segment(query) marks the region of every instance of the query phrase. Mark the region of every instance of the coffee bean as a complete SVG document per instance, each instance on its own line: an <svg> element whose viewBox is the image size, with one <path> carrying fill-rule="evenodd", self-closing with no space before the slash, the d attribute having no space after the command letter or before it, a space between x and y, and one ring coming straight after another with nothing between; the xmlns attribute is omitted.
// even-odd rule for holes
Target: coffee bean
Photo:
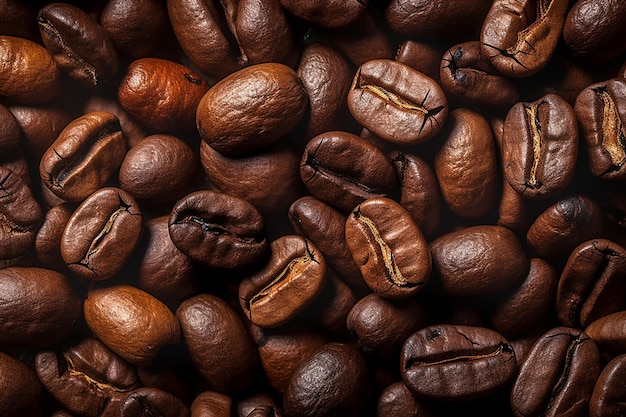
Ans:
<svg viewBox="0 0 626 417"><path fill-rule="evenodd" d="M44 415L43 408L43 388L35 373L27 365L7 354L0 352L0 413L7 416L16 415L31 417L39 417Z"/></svg>
<svg viewBox="0 0 626 417"><path fill-rule="evenodd" d="M626 355L620 355L605 365L598 378L595 384L589 404L590 412L590 417L598 417L612 413L617 415L626 411L625 407L621 399L625 397L624 385L620 383L626 375Z"/></svg>

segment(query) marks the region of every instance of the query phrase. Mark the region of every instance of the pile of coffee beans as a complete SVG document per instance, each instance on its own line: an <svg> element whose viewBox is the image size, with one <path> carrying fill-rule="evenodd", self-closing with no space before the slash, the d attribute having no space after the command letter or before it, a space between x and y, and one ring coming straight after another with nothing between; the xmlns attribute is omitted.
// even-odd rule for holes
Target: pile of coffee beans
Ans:
<svg viewBox="0 0 626 417"><path fill-rule="evenodd" d="M626 1L605 0L70 0L66 2L0 0L0 417L440 417L461 415L602 417L626 414Z"/></svg>

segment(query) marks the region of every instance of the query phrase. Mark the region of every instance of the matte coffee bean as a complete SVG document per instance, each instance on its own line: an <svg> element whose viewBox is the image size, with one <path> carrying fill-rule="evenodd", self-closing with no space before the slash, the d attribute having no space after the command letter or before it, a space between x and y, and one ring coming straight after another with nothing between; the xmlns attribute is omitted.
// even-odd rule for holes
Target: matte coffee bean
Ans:
<svg viewBox="0 0 626 417"><path fill-rule="evenodd" d="M100 188L108 181L119 168L127 151L127 142L120 125L119 120L114 114L106 112L91 112L83 115L75 119L66 126L56 139L44 153L39 164L39 173L42 181L52 192L63 200L76 202L81 201Z"/></svg>
<svg viewBox="0 0 626 417"><path fill-rule="evenodd" d="M34 371L25 364L9 355L0 351L0 414L7 416L42 417L44 414L43 406L44 392L43 388Z"/></svg>
<svg viewBox="0 0 626 417"><path fill-rule="evenodd" d="M402 380L416 397L444 401L460 401L485 397L495 392L514 379L517 368L514 351L508 341L498 333L488 328L445 324L430 326L420 330L409 337L404 344L400 355Z"/></svg>
<svg viewBox="0 0 626 417"><path fill-rule="evenodd" d="M78 206L70 218L63 233L60 246L62 258L73 273L83 278L96 281L106 280L114 276L124 265L139 243L142 231L142 213L132 196L123 190L115 187L106 187L100 189L92 194Z"/></svg>
<svg viewBox="0 0 626 417"><path fill-rule="evenodd" d="M82 85L88 87L100 87L111 81L118 68L118 56L113 44L107 34L97 21L85 11L78 7L67 3L51 3L40 9L37 18L42 40L59 67L73 79Z"/></svg>
<svg viewBox="0 0 626 417"><path fill-rule="evenodd" d="M432 266L431 256L428 244L423 234L408 212L398 203L388 198L370 198L358 205L348 217L345 227L346 240L355 262L360 269L365 282L374 292L383 297L394 299L407 298L419 292L428 282Z"/></svg>
<svg viewBox="0 0 626 417"><path fill-rule="evenodd" d="M496 69L505 76L516 78L526 77L536 74L546 65L555 52L565 22L569 1L562 0L545 1L541 0L523 1L495 0L492 5L483 23L480 38L484 52Z"/></svg>
<svg viewBox="0 0 626 417"><path fill-rule="evenodd" d="M317 136L309 141L302 156L300 168L300 177L311 194L322 201L336 208L343 213L348 213L364 200L375 197L382 197L390 194L397 181L395 172L392 162L380 149L355 135L349 132L331 131Z"/></svg>
<svg viewBox="0 0 626 417"><path fill-rule="evenodd" d="M156 298L137 288L127 285L117 285L112 287L92 288L87 295L83 307L86 324L96 336L112 350L126 360L136 365L144 366L149 365L152 361L164 347L178 343L180 336L180 326L171 310Z"/></svg>
<svg viewBox="0 0 626 417"><path fill-rule="evenodd" d="M528 199L544 199L557 196L570 184L574 175L578 156L578 121L572 107L559 96L553 94L549 94L533 102L519 102L510 109L504 122L502 141L502 154L504 177L514 189Z"/></svg>
<svg viewBox="0 0 626 417"><path fill-rule="evenodd" d="M370 60L360 66L355 75L348 97L348 106L353 117L363 126L383 139L396 144L409 145L426 142L434 137L442 127L448 115L448 105L446 97L440 86L431 78L396 60Z"/></svg>
<svg viewBox="0 0 626 417"><path fill-rule="evenodd" d="M151 415L167 417L190 417L190 410L182 401L175 396L159 389L143 387L135 390L127 396L120 408L119 415L122 417L134 417L140 415Z"/></svg>
<svg viewBox="0 0 626 417"><path fill-rule="evenodd" d="M252 339L238 313L223 300L214 295L208 294L200 294L188 299L181 303L176 312L176 316L180 322L186 346L196 369L212 389L222 392L228 392L245 388L250 384L258 365L257 353Z"/></svg>
<svg viewBox="0 0 626 417"><path fill-rule="evenodd" d="M0 104L0 151L3 157L16 154L20 152L21 130L20 125L10 110L5 106Z"/></svg>
<svg viewBox="0 0 626 417"><path fill-rule="evenodd" d="M277 63L266 63L251 66L240 70L221 80L210 88L197 105L196 122L199 133L203 140L218 152L231 156L247 154L276 142L297 125L307 108L307 95L296 72L285 65Z"/></svg>
<svg viewBox="0 0 626 417"><path fill-rule="evenodd" d="M173 243L180 250L196 261L213 268L235 269L245 267L261 260L266 253L268 245L264 230L264 225L262 216L254 206L245 200L212 190L200 190L187 195L177 202L172 209L168 224L169 233Z"/></svg>
<svg viewBox="0 0 626 417"><path fill-rule="evenodd" d="M277 327L290 321L319 295L323 288L327 275L327 269L326 262L322 255L312 242L298 235L285 235L271 242L269 259L264 267L253 275L244 278L239 285L239 298L241 307L247 318L253 323L261 327Z"/></svg>
<svg viewBox="0 0 626 417"><path fill-rule="evenodd" d="M74 324L79 319L81 302L66 276L53 270L36 267L23 267L17 266L0 269L0 294L3 294L0 304L0 345L30 348L39 348L52 345L64 340L72 333Z"/></svg>
<svg viewBox="0 0 626 417"><path fill-rule="evenodd" d="M600 360L598 348L592 339L582 330L566 327L557 327L548 331L537 340L519 370L511 391L511 407L516 416L554 416L558 415L585 416L588 411L589 400L600 371Z"/></svg>
<svg viewBox="0 0 626 417"><path fill-rule="evenodd" d="M595 384L591 397L589 405L590 417L599 417L607 415L619 415L626 413L626 406L622 400L626 394L626 388L622 382L626 376L626 354L616 357L604 366Z"/></svg>
<svg viewBox="0 0 626 417"><path fill-rule="evenodd" d="M334 271L328 271L328 276L321 293L318 296L303 314L303 317L312 316L315 323L315 327L331 335L341 336L345 334L347 329L346 322L350 310L358 300L359 288L353 290L343 281L335 276Z"/></svg>

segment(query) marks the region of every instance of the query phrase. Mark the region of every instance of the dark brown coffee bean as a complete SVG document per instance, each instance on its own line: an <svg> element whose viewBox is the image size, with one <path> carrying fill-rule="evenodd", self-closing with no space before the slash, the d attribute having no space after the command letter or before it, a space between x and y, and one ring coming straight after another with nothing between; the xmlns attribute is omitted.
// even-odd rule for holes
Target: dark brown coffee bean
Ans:
<svg viewBox="0 0 626 417"><path fill-rule="evenodd" d="M61 255L71 271L77 275L84 278L97 281L109 279L113 276L122 268L137 246L140 240L142 231L142 215L137 204L130 194L121 189L114 187L106 187L100 189L89 196L74 212L68 222L61 238Z"/></svg>
<svg viewBox="0 0 626 417"><path fill-rule="evenodd" d="M376 409L376 417L429 417L433 415L426 406L421 404L410 391L403 382L399 381L387 386L381 393L378 399Z"/></svg>
<svg viewBox="0 0 626 417"><path fill-rule="evenodd" d="M623 383L626 377L626 353L615 358L605 365L596 382L592 394L589 405L590 417L599 417L609 415L619 415L626 413L626 406L623 400L626 394L626 388Z"/></svg>
<svg viewBox="0 0 626 417"><path fill-rule="evenodd" d="M282 417L283 414L281 408L273 397L268 394L263 393L259 393L239 400L236 405L237 417Z"/></svg>
<svg viewBox="0 0 626 417"><path fill-rule="evenodd" d="M347 27L359 21L362 16L367 10L365 4L361 1L337 0L326 1L320 0L280 0L281 6L290 13L300 18L317 26L328 29L339 29Z"/></svg>
<svg viewBox="0 0 626 417"><path fill-rule="evenodd" d="M20 152L21 130L20 125L10 110L5 106L0 104L0 153L4 159L19 153Z"/></svg>
<svg viewBox="0 0 626 417"><path fill-rule="evenodd" d="M486 214L495 205L499 182L499 177L496 148L491 128L484 116L472 110L463 108L458 108L450 113L449 120L443 133L443 142L435 157L434 164L434 169L443 198L450 210L457 215L464 218L476 218Z"/></svg>
<svg viewBox="0 0 626 417"><path fill-rule="evenodd" d="M264 231L264 225L262 216L254 206L245 200L212 190L200 190L187 195L177 202L172 209L168 227L170 236L176 247L196 261L213 268L224 268L228 269L243 268L261 260L266 253L268 243Z"/></svg>
<svg viewBox="0 0 626 417"><path fill-rule="evenodd" d="M51 3L40 9L37 19L42 39L46 47L60 68L72 78L83 86L92 87L98 87L106 84L111 81L118 68L118 56L113 44L107 34L97 21L85 11L76 6L66 3Z"/></svg>
<svg viewBox="0 0 626 417"><path fill-rule="evenodd" d="M435 80L441 85L440 80L440 65L445 49L440 42L428 40L417 40L407 39L399 46L395 56L395 60L409 66Z"/></svg>
<svg viewBox="0 0 626 417"><path fill-rule="evenodd" d="M420 330L409 337L403 345L400 357L401 363L401 373L403 381L413 394L420 398L448 401L460 401L479 398L488 396L512 381L517 370L515 355L508 341L497 332L484 327L445 325L433 325Z"/></svg>
<svg viewBox="0 0 626 417"><path fill-rule="evenodd" d="M188 407L177 397L164 391L154 388L141 387L135 390L127 396L120 408L119 415L121 417L151 416L168 417L190 417L190 412Z"/></svg>
<svg viewBox="0 0 626 417"><path fill-rule="evenodd" d="M392 162L380 149L355 135L349 132L333 131L316 136L308 143L302 158L300 168L300 175L306 187L314 196L344 213L348 213L364 200L369 198L387 196L396 184L396 175Z"/></svg>
<svg viewBox="0 0 626 417"><path fill-rule="evenodd" d="M242 309L251 322L262 327L275 327L285 324L291 320L318 296L323 288L327 274L326 263L322 255L312 242L298 235L284 235L270 243L270 257L264 268L254 274L243 279L239 285L239 298Z"/></svg>
<svg viewBox="0 0 626 417"><path fill-rule="evenodd" d="M554 53L561 35L562 29L565 22L569 2L565 0L555 0L547 2L541 0L521 1L495 0L492 5L483 23L480 38L485 56L489 58L494 67L505 76L517 78L527 77L537 73L546 65Z"/></svg>
<svg viewBox="0 0 626 417"><path fill-rule="evenodd" d="M27 365L7 354L0 352L0 414L6 416L43 417L44 413L43 407L44 403L43 388L35 373Z"/></svg>
<svg viewBox="0 0 626 417"><path fill-rule="evenodd" d="M30 40L11 36L0 36L0 79L4 80L0 88L0 99L19 104L35 104L49 101L58 95L61 89L61 73L49 52L42 46Z"/></svg>
<svg viewBox="0 0 626 417"><path fill-rule="evenodd" d="M341 337L347 333L346 321L349 314L350 310L358 300L357 294L359 289L353 290L343 281L335 276L334 271L328 271L329 273L323 288L321 292L307 309L303 312L301 317L312 317L316 327L330 335Z"/></svg>
<svg viewBox="0 0 626 417"><path fill-rule="evenodd" d="M208 86L201 76L185 66L176 62L160 58L148 57L133 61L127 68L125 74L118 87L117 96L121 107L145 126L156 131L175 134L193 131L195 126L195 111L204 94L208 90Z"/></svg>
<svg viewBox="0 0 626 417"><path fill-rule="evenodd" d="M498 219L496 224L500 226L507 227L521 236L525 235L531 223L531 215L529 205L529 200L525 199L523 195L519 194L505 179L502 183L502 191L500 195L500 201L498 207Z"/></svg>
<svg viewBox="0 0 626 417"><path fill-rule="evenodd" d="M0 7L4 12L0 17L0 34L13 36L28 39L36 42L39 36L39 32L36 24L37 8L36 4L25 3L18 0L1 0Z"/></svg>
<svg viewBox="0 0 626 417"><path fill-rule="evenodd" d="M347 417L361 416L366 404L363 400L371 391L366 361L362 354L354 348L345 343L327 343L299 365L293 374L283 396L283 410L286 417L304 416L304 417L341 415Z"/></svg>
<svg viewBox="0 0 626 417"><path fill-rule="evenodd" d="M119 406L124 397L140 386L135 367L116 354L96 338L86 338L57 351L39 351L35 358L35 368L38 376L45 388L57 402L69 411L77 415L91 417L99 417L109 415L119 410Z"/></svg>
<svg viewBox="0 0 626 417"><path fill-rule="evenodd" d="M560 415L583 416L587 415L590 396L600 372L600 359L597 346L589 336L581 330L565 327L558 327L548 331L535 342L527 358L521 366L511 391L511 406L516 416L555 416Z"/></svg>
<svg viewBox="0 0 626 417"><path fill-rule="evenodd" d="M247 387L251 382L257 367L258 360L254 344L239 315L223 300L214 295L202 294L193 297L183 302L176 311L176 316L180 322L186 346L196 369L212 389L222 392L229 392Z"/></svg>
<svg viewBox="0 0 626 417"><path fill-rule="evenodd" d="M442 127L448 115L448 103L441 87L432 79L408 66L396 61L385 59L369 61L360 66L354 78L348 97L348 106L353 117L363 126L383 139L396 144L409 145L426 142L434 137Z"/></svg>
<svg viewBox="0 0 626 417"><path fill-rule="evenodd" d="M23 255L33 247L38 229L42 221L43 214L40 206L27 183L16 173L7 167L0 165L0 207L0 259L12 259Z"/></svg>
<svg viewBox="0 0 626 417"><path fill-rule="evenodd" d="M33 348L49 346L62 341L72 333L75 321L79 318L80 310L80 299L71 286L67 277L56 271L35 267L8 267L0 270L0 294L3 294L0 304L0 345Z"/></svg>
<svg viewBox="0 0 626 417"><path fill-rule="evenodd" d="M214 391L204 391L197 395L190 407L191 415L193 417L232 417L232 398L228 395Z"/></svg>
<svg viewBox="0 0 626 417"><path fill-rule="evenodd" d="M624 140L626 130L623 124L626 120L626 112L624 104L626 97L626 80L617 78L605 82L595 83L588 86L578 95L574 109L581 127L581 136L585 141L589 158L589 169L594 176L605 179L614 180L623 180L626 176L626 168L622 168L626 160L626 144Z"/></svg>
<svg viewBox="0 0 626 417"><path fill-rule="evenodd" d="M34 247L35 257L41 265L48 265L56 267L64 264L60 251L60 244L62 235L66 225L72 215L73 207L68 203L63 203L50 208L46 213L44 217L43 222L37 233Z"/></svg>
<svg viewBox="0 0 626 417"><path fill-rule="evenodd" d="M419 292L429 280L432 264L428 243L420 229L406 210L398 203L388 198L367 199L355 208L346 221L345 230L346 240L355 262L360 269L364 280L369 287L380 296L393 299L407 298Z"/></svg>
<svg viewBox="0 0 626 417"><path fill-rule="evenodd" d="M507 228L493 225L478 225L442 235L430 243L433 263L433 272L437 277L442 293L455 297L480 297L499 294L520 284L529 271L529 260L515 234Z"/></svg>
<svg viewBox="0 0 626 417"><path fill-rule="evenodd" d="M49 189L59 197L67 201L81 201L104 185L118 169L123 160L127 150L127 143L120 126L119 119L113 114L106 112L95 112L85 114L75 119L63 129L59 136L50 146L42 156L39 166L39 171L41 179Z"/></svg>
<svg viewBox="0 0 626 417"><path fill-rule="evenodd" d="M557 196L569 185L574 175L578 156L578 122L572 107L559 96L553 94L549 94L533 102L519 102L510 109L504 122L502 142L502 154L504 177L514 189L528 199L544 199Z"/></svg>
<svg viewBox="0 0 626 417"><path fill-rule="evenodd" d="M594 321L585 328L585 332L593 339L598 346L604 358L611 358L626 353L626 310L609 314Z"/></svg>
<svg viewBox="0 0 626 417"><path fill-rule="evenodd" d="M297 125L307 108L307 95L295 71L285 65L277 63L266 63L251 66L238 71L225 78L210 88L198 104L196 115L196 122L199 133L203 140L218 152L232 156L252 153L277 141Z"/></svg>
<svg viewBox="0 0 626 417"><path fill-rule="evenodd" d="M179 324L171 310L156 298L137 288L127 285L119 285L111 287L91 288L83 305L85 320L88 326L97 337L111 349L123 358L136 365L148 365L165 346L178 343L180 336L180 329Z"/></svg>

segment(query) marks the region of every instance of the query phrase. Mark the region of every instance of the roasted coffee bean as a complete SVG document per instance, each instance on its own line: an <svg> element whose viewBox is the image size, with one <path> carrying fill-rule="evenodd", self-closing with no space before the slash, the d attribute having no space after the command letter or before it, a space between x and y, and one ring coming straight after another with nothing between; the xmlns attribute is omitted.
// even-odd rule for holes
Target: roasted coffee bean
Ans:
<svg viewBox="0 0 626 417"><path fill-rule="evenodd" d="M237 410L236 417L282 417L283 414L281 408L277 403L272 396L264 393L258 393L240 400L238 401L236 406Z"/></svg>
<svg viewBox="0 0 626 417"><path fill-rule="evenodd" d="M415 40L407 39L399 46L394 59L399 62L407 65L435 80L441 85L440 80L440 64L445 51L445 47L443 47L441 42L426 40Z"/></svg>
<svg viewBox="0 0 626 417"><path fill-rule="evenodd" d="M557 327L546 332L534 344L527 358L521 366L511 391L511 407L516 416L530 416L560 415L583 416L587 415L590 396L600 372L600 360L598 348L592 339L582 330L565 327Z"/></svg>
<svg viewBox="0 0 626 417"><path fill-rule="evenodd" d="M214 391L203 391L197 395L190 407L191 415L193 417L231 417L232 413L231 411L232 407L232 398L225 394Z"/></svg>
<svg viewBox="0 0 626 417"><path fill-rule="evenodd" d="M85 87L101 87L111 81L118 68L118 56L114 46L104 29L91 15L77 6L66 3L51 3L40 9L37 18L42 40L59 67L73 79Z"/></svg>
<svg viewBox="0 0 626 417"><path fill-rule="evenodd" d="M381 393L378 399L376 410L376 417L429 417L433 415L428 408L420 403L406 386L403 382L399 381L387 386Z"/></svg>
<svg viewBox="0 0 626 417"><path fill-rule="evenodd" d="M368 370L365 359L359 351L347 344L335 342L326 344L305 360L300 365L294 372L285 391L283 399L283 410L286 417L297 416L326 416L341 415L347 417L360 416L364 410L366 403L363 399L367 398L371 388L369 381Z"/></svg>
<svg viewBox="0 0 626 417"><path fill-rule="evenodd" d="M103 111L111 113L117 116L123 133L127 140L128 145L132 148L136 144L142 139L148 136L148 130L144 127L126 111L124 110L115 96L93 95L86 99L83 108L83 112L87 113L99 111Z"/></svg>
<svg viewBox="0 0 626 417"><path fill-rule="evenodd" d="M317 0L280 0L281 6L286 10L297 17L320 27L328 29L341 29L352 25L359 21L362 16L367 10L366 6L363 2L359 1L333 0L329 1Z"/></svg>
<svg viewBox="0 0 626 417"><path fill-rule="evenodd" d="M39 33L36 22L37 9L35 4L25 3L18 0L1 0L0 6L4 12L0 17L0 34L5 35L9 35L36 41L39 35Z"/></svg>
<svg viewBox="0 0 626 417"><path fill-rule="evenodd" d="M81 201L97 190L104 186L107 182L119 168L127 151L127 141L122 132L119 120L114 114L106 112L91 112L83 115L75 119L67 125L42 156L39 166L39 171L41 179L48 188L56 195L66 201Z"/></svg>
<svg viewBox="0 0 626 417"><path fill-rule="evenodd" d="M409 145L426 142L434 137L442 127L448 115L448 105L446 97L440 86L431 78L397 61L381 59L369 61L360 66L355 75L348 97L348 106L353 117L366 128L383 139L396 144Z"/></svg>
<svg viewBox="0 0 626 417"><path fill-rule="evenodd" d="M593 339L598 346L604 358L611 358L626 353L626 311L619 311L600 318L592 322L585 328L585 332Z"/></svg>
<svg viewBox="0 0 626 417"><path fill-rule="evenodd" d="M188 407L179 399L173 395L161 390L154 388L138 388L128 395L121 406L119 413L120 417L152 416L167 417L190 417L190 412Z"/></svg>
<svg viewBox="0 0 626 417"><path fill-rule="evenodd" d="M2 297L0 303L0 346L13 346L27 348L38 348L52 345L62 341L72 333L74 324L79 319L81 302L66 276L53 270L36 267L16 267L0 269L0 293Z"/></svg>
<svg viewBox="0 0 626 417"><path fill-rule="evenodd" d="M369 198L386 196L390 194L397 181L395 171L392 162L380 149L355 135L349 132L331 131L317 136L309 141L302 156L300 168L300 177L309 191L313 196L347 214L363 201Z"/></svg>
<svg viewBox="0 0 626 417"><path fill-rule="evenodd" d="M498 333L490 329L481 327L453 325L433 325L420 330L409 337L404 344L400 355L402 380L413 394L419 398L447 401L459 401L479 398L488 396L512 381L517 370L515 355L508 341Z"/></svg>
<svg viewBox="0 0 626 417"><path fill-rule="evenodd" d="M0 104L0 153L3 159L10 156L20 153L21 130L20 125L10 110L5 106Z"/></svg>
<svg viewBox="0 0 626 417"><path fill-rule="evenodd" d="M203 140L218 152L232 156L252 153L279 140L295 127L305 113L307 106L307 94L295 71L283 64L275 63L266 63L251 66L240 70L221 80L210 88L197 105L196 122L199 133Z"/></svg>
<svg viewBox="0 0 626 417"><path fill-rule="evenodd" d="M40 265L49 265L57 267L64 264L61 256L60 249L61 238L66 225L72 215L73 207L68 203L63 203L50 208L45 214L43 221L36 235L34 246L34 254L36 259Z"/></svg>
<svg viewBox="0 0 626 417"><path fill-rule="evenodd" d="M626 388L623 383L626 376L626 353L615 358L605 365L596 382L591 397L589 405L590 417L599 417L609 415L619 415L626 413L626 406L622 400L626 394Z"/></svg>
<svg viewBox="0 0 626 417"><path fill-rule="evenodd" d="M389 198L381 197L366 200L355 208L346 220L345 231L346 240L355 262L360 269L365 282L374 292L383 297L394 299L407 298L419 292L429 280L432 262L428 243L420 229L409 214L400 204Z"/></svg>
<svg viewBox="0 0 626 417"><path fill-rule="evenodd" d="M176 312L176 316L180 323L186 347L197 370L211 388L220 392L228 392L245 388L251 383L258 365L257 353L251 337L238 313L223 300L214 295L208 294L200 294L188 299L181 303Z"/></svg>
<svg viewBox="0 0 626 417"><path fill-rule="evenodd" d="M318 296L323 288L327 275L327 266L323 256L311 241L298 235L285 235L271 242L270 247L270 258L262 269L254 274L243 279L239 285L239 298L241 307L248 318L252 323L262 327L275 327L285 324L291 320Z"/></svg>
<svg viewBox="0 0 626 417"><path fill-rule="evenodd" d="M343 281L335 276L334 271L329 271L328 276L321 292L305 312L302 313L303 317L312 317L316 327L330 335L341 336L345 335L347 330L346 321L350 310L358 300L359 288L354 291Z"/></svg>
<svg viewBox="0 0 626 417"><path fill-rule="evenodd" d="M559 96L553 94L549 94L533 102L519 102L510 109L504 122L502 141L502 154L504 177L514 189L528 199L545 199L557 196L570 184L574 175L578 156L578 122L572 107Z"/></svg>
<svg viewBox="0 0 626 417"><path fill-rule="evenodd" d="M610 180L623 180L626 176L626 168L622 168L626 160L626 144L624 140L626 130L623 124L626 120L626 107L623 103L626 98L626 79L620 79L616 78L603 82L591 84L578 95L574 108L581 127L581 135L585 142L589 161L589 168L592 174L597 177Z"/></svg>
<svg viewBox="0 0 626 417"><path fill-rule="evenodd" d="M93 333L111 349L123 358L136 365L148 365L164 347L178 343L180 336L180 329L178 321L170 309L156 298L137 288L127 285L118 285L110 287L94 288L90 289L84 302L83 308L86 323Z"/></svg>
<svg viewBox="0 0 626 417"><path fill-rule="evenodd" d="M7 354L0 352L0 414L8 416L40 417L44 415L43 406L43 388L35 373L27 365Z"/></svg>
<svg viewBox="0 0 626 417"><path fill-rule="evenodd" d="M34 104L48 102L57 96L61 89L61 73L51 55L44 47L33 41L17 37L2 35L0 39L0 79L4 80L0 88L0 99L19 104Z"/></svg>
<svg viewBox="0 0 626 417"><path fill-rule="evenodd" d="M70 218L63 233L60 246L62 258L73 273L83 278L96 281L105 280L111 278L122 268L137 246L140 240L142 231L142 216L139 207L131 195L121 189L114 187L106 187L100 189L92 194L78 206Z"/></svg>
<svg viewBox="0 0 626 417"><path fill-rule="evenodd" d="M485 56L489 58L494 67L505 76L516 78L528 77L535 74L545 67L555 51L565 22L569 4L568 0L539 0L523 1L495 0L492 5L483 23L480 38Z"/></svg>
<svg viewBox="0 0 626 417"><path fill-rule="evenodd" d="M42 221L43 214L40 206L27 183L16 173L7 167L0 165L0 199L2 203L0 207L0 259L6 260L22 256L32 249L38 229Z"/></svg>
<svg viewBox="0 0 626 417"><path fill-rule="evenodd" d="M484 215L495 205L500 175L498 171L496 148L491 128L484 116L472 110L463 108L458 108L450 113L449 121L443 135L443 142L434 159L434 169L444 201L450 210L457 215L464 218L476 218Z"/></svg>
<svg viewBox="0 0 626 417"><path fill-rule="evenodd" d="M478 225L442 235L430 243L433 265L433 273L436 277L437 285L441 286L441 293L455 297L482 297L499 294L520 284L528 274L530 261L524 252L520 241L512 231L504 227L492 225Z"/></svg>
<svg viewBox="0 0 626 417"><path fill-rule="evenodd" d="M175 134L193 131L195 124L195 111L204 94L208 90L208 86L201 76L182 64L167 59L148 57L133 61L128 67L118 87L117 94L118 100L122 108L146 127L161 132Z"/></svg>
<svg viewBox="0 0 626 417"><path fill-rule="evenodd" d="M200 190L187 195L177 202L172 209L168 224L169 233L173 243L181 251L196 261L213 268L221 268L232 269L245 267L261 260L266 253L268 244L264 231L264 225L262 216L254 206L245 200L212 190Z"/></svg>

